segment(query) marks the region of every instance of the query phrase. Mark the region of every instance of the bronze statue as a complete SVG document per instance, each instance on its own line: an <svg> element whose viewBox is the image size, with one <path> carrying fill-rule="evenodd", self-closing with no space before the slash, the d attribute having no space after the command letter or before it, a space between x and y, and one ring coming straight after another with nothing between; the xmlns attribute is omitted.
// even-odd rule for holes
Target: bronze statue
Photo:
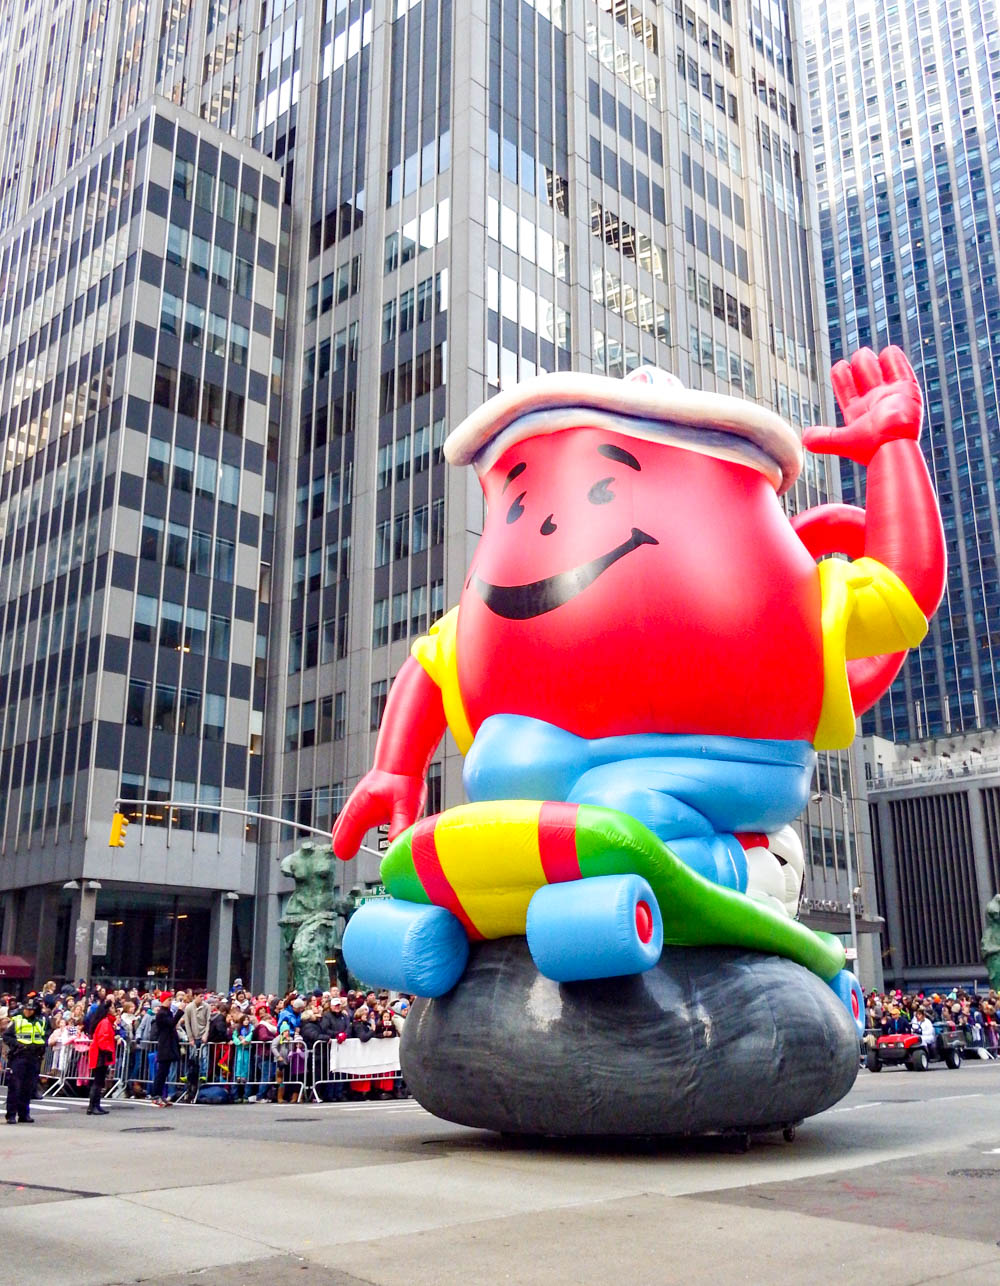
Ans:
<svg viewBox="0 0 1000 1286"><path fill-rule="evenodd" d="M986 907L984 932L981 941L983 956L987 969L990 987L1000 991L1000 894L996 894L989 902Z"/></svg>
<svg viewBox="0 0 1000 1286"><path fill-rule="evenodd" d="M307 840L295 852L284 857L280 864L282 873L295 881L295 890L288 898L279 922L284 949L288 955L293 986L301 994L307 994L317 988L325 990L330 986L330 970L327 961L338 953L342 934L337 923L344 911L334 895L332 874L336 860L330 845L320 845Z"/></svg>

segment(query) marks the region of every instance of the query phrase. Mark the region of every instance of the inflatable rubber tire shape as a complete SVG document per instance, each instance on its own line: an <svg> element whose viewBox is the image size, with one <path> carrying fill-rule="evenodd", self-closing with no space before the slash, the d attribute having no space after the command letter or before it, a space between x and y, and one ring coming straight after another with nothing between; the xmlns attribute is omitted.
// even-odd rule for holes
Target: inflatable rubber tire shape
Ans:
<svg viewBox="0 0 1000 1286"><path fill-rule="evenodd" d="M844 969L831 979L829 985L845 1005L860 1035L864 1035L866 1014L864 994L856 975L851 971Z"/></svg>
<svg viewBox="0 0 1000 1286"><path fill-rule="evenodd" d="M429 998L441 997L449 992L465 971L469 949L468 938L458 919L445 908L386 898L366 903L352 915L344 932L342 948L344 960L353 974L363 983Z"/></svg>
<svg viewBox="0 0 1000 1286"><path fill-rule="evenodd" d="M662 918L656 898L647 882L638 875L608 875L543 886L534 893L527 910L526 937L531 955L540 974L561 983L640 974L653 967L659 959L663 944Z"/></svg>

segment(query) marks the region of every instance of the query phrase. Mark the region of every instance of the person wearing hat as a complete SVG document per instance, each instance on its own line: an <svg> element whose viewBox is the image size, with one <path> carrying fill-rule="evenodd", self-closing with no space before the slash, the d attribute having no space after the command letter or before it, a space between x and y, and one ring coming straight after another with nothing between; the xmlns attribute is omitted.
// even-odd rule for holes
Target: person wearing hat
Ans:
<svg viewBox="0 0 1000 1286"><path fill-rule="evenodd" d="M6 1120L8 1124L33 1123L29 1107L37 1088L39 1073L48 1037L48 1022L39 1012L38 992L30 991L25 998L20 1013L14 1015L4 1032L2 1039L8 1050L8 1084L6 1104Z"/></svg>
<svg viewBox="0 0 1000 1286"><path fill-rule="evenodd" d="M341 1034L346 1035L350 1029L351 1019L348 1013L346 998L339 996L333 996L329 1003L329 1009L325 1008L320 1021L323 1035L329 1039L334 1040Z"/></svg>
<svg viewBox="0 0 1000 1286"><path fill-rule="evenodd" d="M806 445L867 465L867 512L828 505L787 520L779 502L802 470L799 435L779 416L749 400L686 389L666 373L643 367L623 379L567 372L543 375L501 392L454 429L443 447L449 464L474 468L485 495L488 513L458 605L415 642L390 691L371 769L354 789L332 832L338 857L352 858L369 828L389 821L391 840L419 818L426 799L425 771L447 725L465 756L463 782L470 801L535 800L613 808L640 820L694 870L715 884L746 892L749 870L741 834L752 839L787 827L808 801L817 750L845 748L854 738L856 717L886 690L908 649L920 642L944 589L944 540L936 499L918 444L922 400L912 369L900 349L864 350L834 368L833 385L848 424L807 431ZM838 550L854 558L816 560Z"/></svg>

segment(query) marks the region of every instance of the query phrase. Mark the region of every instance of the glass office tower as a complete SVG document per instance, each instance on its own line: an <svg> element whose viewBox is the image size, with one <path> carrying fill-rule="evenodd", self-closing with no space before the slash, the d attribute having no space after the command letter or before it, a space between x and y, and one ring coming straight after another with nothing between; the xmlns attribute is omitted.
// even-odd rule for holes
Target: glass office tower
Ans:
<svg viewBox="0 0 1000 1286"><path fill-rule="evenodd" d="M926 641L908 660L900 679L864 722L865 731L899 742L954 735L1000 725L1000 598L997 491L1000 474L1000 379L997 196L1000 191L1000 145L996 109L1000 86L1000 26L994 0L892 0L834 0L811 11L807 51L831 350L836 356L860 345L900 344L909 355L925 393L925 452L940 496L949 562L947 593ZM845 495L859 494L859 480L845 469Z"/></svg>
<svg viewBox="0 0 1000 1286"><path fill-rule="evenodd" d="M644 362L674 370L686 384L754 398L801 426L829 419L826 345L817 306L818 226L803 108L798 12L792 4L629 0L472 0L269 0L265 3L79 3L0 10L0 97L22 141L0 158L0 247L8 246L46 187L89 166L129 110L170 120L176 139L143 181L143 198L156 201L148 253L160 258L137 301L129 341L150 388L124 401L123 470L95 554L118 598L94 630L95 670L121 707L102 715L101 770L86 766L88 842L113 869L65 867L73 879L100 870L99 918L111 888L123 898L178 896L180 867L121 865L144 812L146 833L174 851L188 815L186 888L219 931L207 975L225 973L227 919L235 904L241 949L252 934L255 982L273 988L283 981L278 920L289 887L275 860L297 843L289 827L221 821L219 841L199 829L198 808L165 810L159 829L140 805L125 850L106 850L111 795L183 789L196 802L245 794L248 807L325 829L368 764L389 685L415 637L456 600L484 513L472 472L446 469L440 449L448 431L495 390L540 372L575 369L621 375ZM207 381L227 392L236 367L246 374L244 435L210 423L219 469L240 468L239 502L198 495L205 422L183 377L198 357L201 406ZM11 826L21 795L9 806L0 884L21 900L63 896L59 880ZM830 900L845 880L837 809L805 826L811 897ZM430 769L431 807L461 799L461 757L447 739ZM837 493L827 461L810 460L790 504L801 508ZM220 243L222 155L240 160L235 231ZM246 244L238 193L254 156L260 177L253 248ZM378 882L374 851L339 873L340 893ZM220 153L211 214L199 205L202 146ZM231 551L230 658L213 656L213 619L223 615ZM201 694L196 758L188 754L186 696ZM841 789L848 758L823 757L823 788ZM213 282L216 245L233 251L229 289ZM216 290L225 291L226 357L215 346ZM45 127L42 105L58 80L67 86ZM252 310L243 309L238 274L253 270ZM171 563L186 520L188 569ZM211 524L193 513L200 500L212 505Z"/></svg>

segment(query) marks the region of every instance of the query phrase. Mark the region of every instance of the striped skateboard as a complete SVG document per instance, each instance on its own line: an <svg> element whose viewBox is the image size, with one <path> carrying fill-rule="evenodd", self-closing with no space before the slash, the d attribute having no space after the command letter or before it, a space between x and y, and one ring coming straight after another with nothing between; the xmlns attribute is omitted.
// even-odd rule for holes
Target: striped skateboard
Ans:
<svg viewBox="0 0 1000 1286"><path fill-rule="evenodd" d="M343 940L345 961L360 979L420 995L443 995L464 972L469 941L525 935L538 970L559 983L638 973L656 964L663 946L731 946L788 957L831 984L857 1019L863 1008L851 973L844 978L844 950L838 939L814 931L743 894L709 882L677 858L663 842L633 817L610 808L554 802L505 800L463 805L418 822L393 841L382 863L381 878L391 898L365 904L352 916Z"/></svg>

